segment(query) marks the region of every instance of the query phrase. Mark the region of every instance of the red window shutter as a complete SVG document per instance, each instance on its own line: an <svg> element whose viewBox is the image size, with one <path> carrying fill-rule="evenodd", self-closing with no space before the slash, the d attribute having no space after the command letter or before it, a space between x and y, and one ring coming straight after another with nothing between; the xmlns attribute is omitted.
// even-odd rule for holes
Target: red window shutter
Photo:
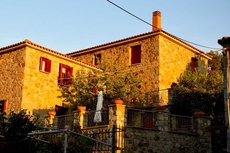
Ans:
<svg viewBox="0 0 230 153"><path fill-rule="evenodd" d="M51 71L51 60L47 60L46 62L45 71L50 73Z"/></svg>
<svg viewBox="0 0 230 153"><path fill-rule="evenodd" d="M62 64L60 64L59 69L59 75L58 80L58 84L62 84L63 83L62 72L62 68L65 66Z"/></svg>
<svg viewBox="0 0 230 153"><path fill-rule="evenodd" d="M130 49L132 49L131 52L131 64L141 63L141 45L137 45L139 46L134 46Z"/></svg>
<svg viewBox="0 0 230 153"><path fill-rule="evenodd" d="M4 100L3 107L3 112L6 112L6 102L8 101Z"/></svg>
<svg viewBox="0 0 230 153"><path fill-rule="evenodd" d="M42 69L44 58L43 57L40 57L40 63L39 70L43 70Z"/></svg>
<svg viewBox="0 0 230 153"><path fill-rule="evenodd" d="M73 70L73 67L68 67L67 70L67 74L66 75L67 79L66 84L67 85L72 83L72 78L71 78Z"/></svg>
<svg viewBox="0 0 230 153"><path fill-rule="evenodd" d="M197 67L197 59L195 58L191 58L191 71L194 72L196 67Z"/></svg>
<svg viewBox="0 0 230 153"><path fill-rule="evenodd" d="M146 128L153 128L154 124L153 123L153 114L152 113L144 112L146 113L142 115L142 126Z"/></svg>

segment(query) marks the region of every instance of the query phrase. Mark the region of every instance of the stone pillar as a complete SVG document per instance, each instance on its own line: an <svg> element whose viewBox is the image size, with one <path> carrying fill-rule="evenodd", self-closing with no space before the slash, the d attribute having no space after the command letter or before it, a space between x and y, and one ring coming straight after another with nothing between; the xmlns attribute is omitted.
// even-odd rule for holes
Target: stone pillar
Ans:
<svg viewBox="0 0 230 153"><path fill-rule="evenodd" d="M230 92L230 70L229 66L230 58L229 51L230 53L230 37L227 37L227 36L220 39L218 40L218 44L219 44L223 47L224 59L224 88L225 86L224 91L225 107L225 117L226 125L228 125L227 136L227 152L230 153L230 102L229 98Z"/></svg>
<svg viewBox="0 0 230 153"><path fill-rule="evenodd" d="M86 127L87 127L87 122L88 118L87 120L85 113L86 115L86 111L82 110L76 110L78 111L73 111L74 117L74 124L78 124L80 127L82 129Z"/></svg>
<svg viewBox="0 0 230 153"><path fill-rule="evenodd" d="M109 105L109 127L112 127L114 125L122 127L124 127L125 123L125 109L126 105L118 104L112 104L114 105Z"/></svg>
<svg viewBox="0 0 230 153"><path fill-rule="evenodd" d="M161 131L168 131L169 129L169 112L166 110L157 110L155 114L155 120L156 128Z"/></svg>
<svg viewBox="0 0 230 153"><path fill-rule="evenodd" d="M199 152L203 152L210 153L212 152L211 139L211 132L210 130L211 122L209 117L201 116L195 116L194 119L194 124L196 132L199 136L198 139L198 143L197 145L199 149Z"/></svg>
<svg viewBox="0 0 230 153"><path fill-rule="evenodd" d="M125 118L125 112L126 108L125 110L126 105L118 104L112 104L114 105L109 105L109 128L112 130L120 130L118 129L114 129L114 124L116 128L118 128L122 129L124 127L126 119ZM116 147L123 148L124 148L124 132L119 133L118 131L118 133L115 138L116 138L115 140L116 144L115 142ZM120 150L116 150L116 153L120 153L122 151Z"/></svg>

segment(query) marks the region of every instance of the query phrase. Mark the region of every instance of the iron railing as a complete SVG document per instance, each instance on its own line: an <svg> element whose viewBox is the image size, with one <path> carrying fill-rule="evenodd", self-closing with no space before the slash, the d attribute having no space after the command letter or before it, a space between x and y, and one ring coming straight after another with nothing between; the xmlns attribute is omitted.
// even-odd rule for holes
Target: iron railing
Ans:
<svg viewBox="0 0 230 153"><path fill-rule="evenodd" d="M146 128L154 129L156 128L155 121L156 121L155 117L155 113L154 111L150 111L141 109L137 109L129 108L127 110L127 121L126 125L129 126L139 127Z"/></svg>
<svg viewBox="0 0 230 153"><path fill-rule="evenodd" d="M119 151L123 152L124 146L124 127L113 125L110 129L108 126L94 127L89 128L85 129L82 129L82 134L97 140L97 141L94 142L92 150L92 153L97 153L101 151L102 151L105 153L115 153L116 150L121 150Z"/></svg>
<svg viewBox="0 0 230 153"><path fill-rule="evenodd" d="M109 111L108 109L104 109L102 110L97 112L96 110L87 111L85 115L85 116L87 119L87 127L97 126L108 125L109 123ZM98 117L99 118L102 120L97 122ZM96 120L94 119L97 118Z"/></svg>
<svg viewBox="0 0 230 153"><path fill-rule="evenodd" d="M51 120L49 116L45 117L45 126L50 126L54 128L63 129L71 129L78 121L79 123L79 117L80 117L78 113L74 113L72 114L56 116L52 119ZM83 120L84 128L89 127L97 126L108 125L109 123L109 113L108 109L103 109L105 110L97 111L94 110L90 111L85 111L85 114L83 115L84 119ZM98 119L99 116L101 120L99 121L95 120L95 116Z"/></svg>
<svg viewBox="0 0 230 153"><path fill-rule="evenodd" d="M169 117L169 129L170 131L183 132L193 133L194 126L193 125L193 117L185 116L176 115L170 114Z"/></svg>

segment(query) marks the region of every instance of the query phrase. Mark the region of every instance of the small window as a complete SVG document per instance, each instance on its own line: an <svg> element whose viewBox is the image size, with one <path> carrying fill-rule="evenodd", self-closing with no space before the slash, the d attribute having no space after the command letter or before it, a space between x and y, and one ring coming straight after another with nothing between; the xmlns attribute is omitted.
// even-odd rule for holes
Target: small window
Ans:
<svg viewBox="0 0 230 153"><path fill-rule="evenodd" d="M141 63L141 45L139 45L131 47L131 64L136 64Z"/></svg>
<svg viewBox="0 0 230 153"><path fill-rule="evenodd" d="M63 64L60 64L59 72L58 83L58 84L63 85L68 85L72 83L72 77L71 79L73 68Z"/></svg>
<svg viewBox="0 0 230 153"><path fill-rule="evenodd" d="M193 73L198 65L197 62L197 59L195 58L191 58L191 70Z"/></svg>
<svg viewBox="0 0 230 153"><path fill-rule="evenodd" d="M94 65L99 65L101 62L101 54L98 54L94 55Z"/></svg>
<svg viewBox="0 0 230 153"><path fill-rule="evenodd" d="M41 57L40 60L40 65L39 70L41 71L50 73L51 71L51 60L47 59L48 58Z"/></svg>
<svg viewBox="0 0 230 153"><path fill-rule="evenodd" d="M0 112L6 112L6 100L0 100Z"/></svg>

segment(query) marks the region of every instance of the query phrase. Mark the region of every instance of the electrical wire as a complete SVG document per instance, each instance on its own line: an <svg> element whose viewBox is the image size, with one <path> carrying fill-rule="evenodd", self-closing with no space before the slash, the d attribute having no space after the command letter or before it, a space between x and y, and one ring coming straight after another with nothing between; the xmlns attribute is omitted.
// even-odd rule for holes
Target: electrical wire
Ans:
<svg viewBox="0 0 230 153"><path fill-rule="evenodd" d="M109 0L107 0L107 1L120 9L134 17L143 22L151 26L160 30L162 29L159 29L159 28L144 20L130 12L116 4ZM219 48L210 47L198 44L184 39L174 36L175 37L178 39L180 39L188 43L201 47L211 49L221 49Z"/></svg>

